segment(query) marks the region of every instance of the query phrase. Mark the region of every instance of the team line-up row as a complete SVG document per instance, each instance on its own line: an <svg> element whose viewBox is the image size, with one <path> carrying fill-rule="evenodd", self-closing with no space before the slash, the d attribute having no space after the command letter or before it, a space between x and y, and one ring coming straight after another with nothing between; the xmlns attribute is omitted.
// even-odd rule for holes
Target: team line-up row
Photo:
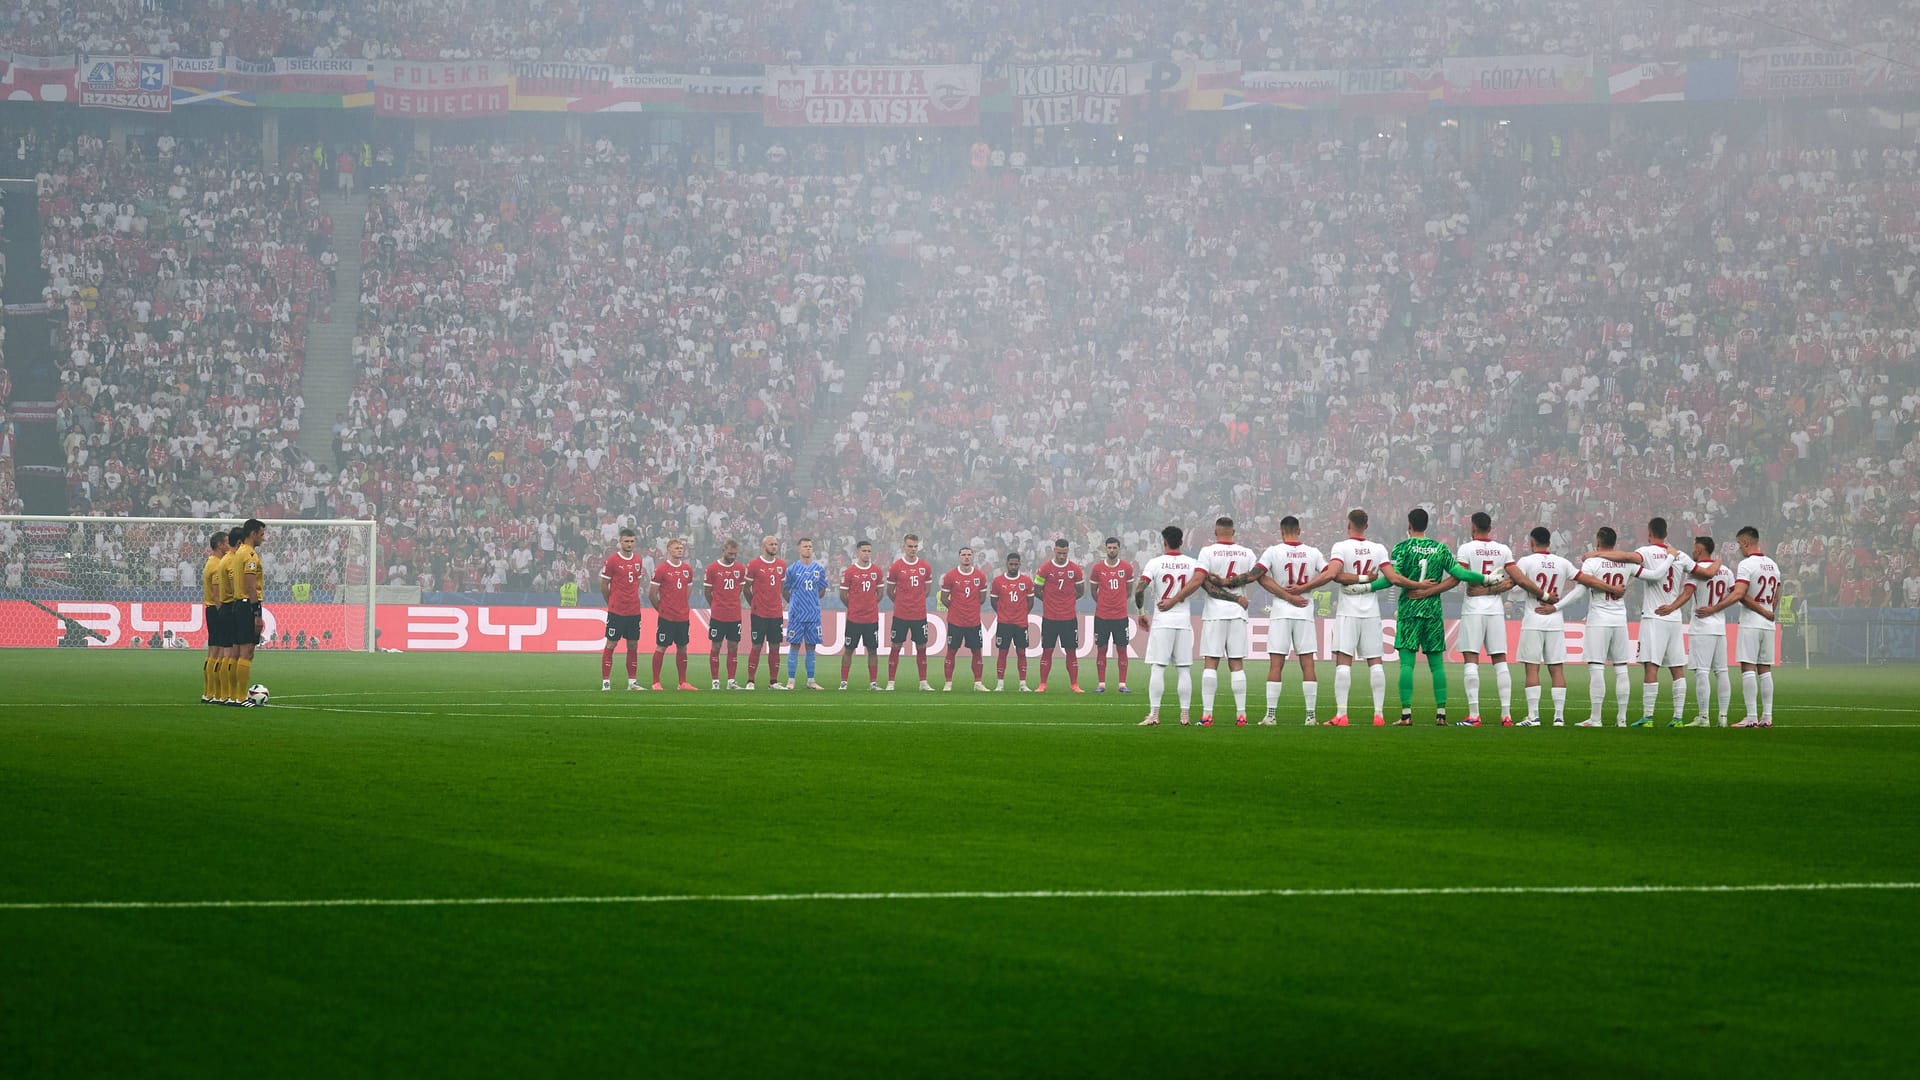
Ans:
<svg viewBox="0 0 1920 1080"><path fill-rule="evenodd" d="M1564 610L1587 601L1585 652L1594 716L1576 726L1601 727L1608 667L1613 668L1618 726L1652 725L1661 667L1671 671L1673 726L1709 726L1712 683L1718 681L1721 725L1731 714L1725 612L1738 608L1736 649L1747 716L1734 727L1771 727L1773 624L1782 575L1751 526L1738 531L1738 565L1716 557L1713 537L1694 537L1689 553L1669 545L1665 519L1650 518L1643 547L1619 551L1616 531L1602 527L1578 565L1550 551L1546 527L1532 529L1526 556L1493 539L1490 515L1471 515L1472 540L1455 549L1427 536L1429 514L1418 508L1407 515L1408 535L1391 550L1368 538L1365 510L1348 514L1348 535L1325 553L1302 542L1297 518L1282 518L1280 541L1258 555L1238 542L1231 518L1216 520L1214 542L1187 556L1180 527L1162 529L1165 551L1136 570L1110 536L1101 560L1082 568L1062 539L1036 573L1024 574L1018 553L990 580L967 547L939 582L937 602L948 612L947 691L961 650L971 650L975 689L985 690L982 634L989 600L996 629L998 691L1004 691L1007 654L1016 656L1020 689L1026 691L1027 627L1034 595L1042 599L1039 690L1045 691L1054 649L1063 650L1072 692L1079 693L1077 600L1092 590L1098 692L1105 690L1108 649L1117 659L1120 692L1125 694L1130 599L1146 640L1150 708L1142 726L1158 725L1169 667L1176 670L1181 724L1189 724L1195 644L1189 600L1204 593L1198 648L1203 664L1199 725L1211 727L1221 664L1225 662L1238 725L1247 724L1245 660L1249 652L1248 585L1273 594L1265 725L1277 723L1285 660L1298 660L1308 725L1317 724L1316 625L1308 595L1329 584L1338 588L1333 630L1335 726L1347 726L1353 660L1366 661L1376 726L1386 726L1380 590L1399 588L1395 643L1401 655L1399 726L1412 725L1413 654L1425 653L1433 680L1437 723L1447 724L1446 637L1439 596L1460 584L1468 586L1458 629L1468 707L1462 725L1479 726L1480 660L1492 663L1502 724L1513 725L1503 594L1517 587L1529 595L1517 655L1526 672L1526 711L1518 726L1539 726L1543 666L1552 684L1553 724L1566 722ZM830 590L827 570L804 537L793 564L781 559L779 538L767 536L757 557L742 562L737 541L728 540L701 580L710 611L712 689L721 689L723 645L727 689L749 689L764 646L772 689L796 690L801 665L813 690L822 603ZM871 541L861 541L837 588L847 612L840 689L846 690L854 654L867 647L871 689L878 690L879 604L883 596L894 605L886 690L893 690L904 645L913 644L922 690L933 690L927 679L927 610L935 572L909 533L899 558L884 569L874 562ZM630 528L602 566L600 580L609 611L601 689L610 690L615 646L626 640L628 688L637 691L643 564ZM658 691L666 649L675 649L680 688L685 690L693 567L677 538L644 584L658 615L652 686ZM1624 594L1636 578L1644 583L1638 658L1644 669L1644 715L1628 723L1630 636ZM744 601L750 646L746 682L736 672ZM1697 715L1687 720L1687 671L1696 673ZM777 653L787 643L787 682L778 681Z"/></svg>

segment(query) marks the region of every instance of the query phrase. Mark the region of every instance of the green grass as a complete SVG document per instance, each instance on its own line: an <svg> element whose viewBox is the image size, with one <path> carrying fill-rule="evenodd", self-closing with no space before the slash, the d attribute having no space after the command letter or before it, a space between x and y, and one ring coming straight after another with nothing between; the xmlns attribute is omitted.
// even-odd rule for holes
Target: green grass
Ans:
<svg viewBox="0 0 1920 1080"><path fill-rule="evenodd" d="M1292 687L1279 729L1135 729L1145 698L896 693L610 694L593 691L595 658L265 655L254 670L277 700L264 712L199 707L197 656L0 653L0 902L785 894L819 892L1907 882L1920 879L1920 713L1911 669L1783 670L1774 731L1616 730L1305 729ZM1890 1074L1911 1068L1909 1025L1920 993L1920 891L1670 894L888 900L577 905L0 911L0 1077L76 1074L1074 1074ZM1585 716L1583 671L1573 678L1573 716Z"/></svg>

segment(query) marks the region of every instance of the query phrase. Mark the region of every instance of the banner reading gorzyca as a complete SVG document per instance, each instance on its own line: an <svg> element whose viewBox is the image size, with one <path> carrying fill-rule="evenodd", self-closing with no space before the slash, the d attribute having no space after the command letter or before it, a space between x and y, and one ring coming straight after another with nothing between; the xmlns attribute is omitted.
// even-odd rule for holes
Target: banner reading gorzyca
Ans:
<svg viewBox="0 0 1920 1080"><path fill-rule="evenodd" d="M849 67L807 66L777 66L767 68L762 120L769 127L875 127L976 126L979 119L981 77L978 65L901 65Z"/></svg>
<svg viewBox="0 0 1920 1080"><path fill-rule="evenodd" d="M103 108L152 113L168 113L172 111L171 60L153 57L95 55L82 55L79 66L79 105L84 108Z"/></svg>
<svg viewBox="0 0 1920 1080"><path fill-rule="evenodd" d="M1469 58L1449 58L1443 61L1446 104L1481 106L1575 104L1594 101L1593 62L1589 56L1537 55Z"/></svg>
<svg viewBox="0 0 1920 1080"><path fill-rule="evenodd" d="M450 62L379 61L374 68L375 111L380 115L443 119L466 118L506 115L510 107L509 64L495 61Z"/></svg>

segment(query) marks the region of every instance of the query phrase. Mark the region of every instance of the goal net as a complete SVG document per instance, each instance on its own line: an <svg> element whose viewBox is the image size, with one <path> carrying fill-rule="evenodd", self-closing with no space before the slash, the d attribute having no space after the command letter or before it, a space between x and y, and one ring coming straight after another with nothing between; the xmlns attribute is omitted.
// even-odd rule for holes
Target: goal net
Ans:
<svg viewBox="0 0 1920 1080"><path fill-rule="evenodd" d="M88 647L203 650L207 644L201 579L212 532L239 524L225 519L0 516L0 648ZM264 580L262 649L374 651L375 645L373 594L376 524L371 520L267 520L267 537L259 548Z"/></svg>

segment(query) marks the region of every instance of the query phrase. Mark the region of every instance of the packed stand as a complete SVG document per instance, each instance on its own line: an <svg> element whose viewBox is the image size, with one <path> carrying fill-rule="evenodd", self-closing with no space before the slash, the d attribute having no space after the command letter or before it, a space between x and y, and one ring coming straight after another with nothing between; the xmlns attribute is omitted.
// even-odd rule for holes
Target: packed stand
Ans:
<svg viewBox="0 0 1920 1080"><path fill-rule="evenodd" d="M643 167L604 143L581 154L535 147L441 148L431 164L377 193L368 210L361 332L354 345L362 374L341 429L338 468L380 508L389 548L385 580L441 591L550 591L566 580L595 585L584 570L587 552L611 540L622 514L643 522L651 534L684 532L698 539L776 525L788 507L795 439L836 376L835 359L866 294L858 259L871 234L864 176Z"/></svg>

